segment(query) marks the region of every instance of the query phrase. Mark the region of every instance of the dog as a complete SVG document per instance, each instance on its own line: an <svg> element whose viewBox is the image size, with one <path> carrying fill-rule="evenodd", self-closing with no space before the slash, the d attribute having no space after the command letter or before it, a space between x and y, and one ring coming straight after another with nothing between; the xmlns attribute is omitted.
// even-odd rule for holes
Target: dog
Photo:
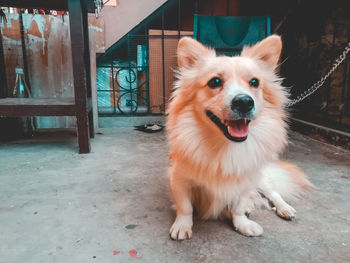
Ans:
<svg viewBox="0 0 350 263"><path fill-rule="evenodd" d="M282 42L280 36L272 35L252 46L244 48L240 55L232 57L217 55L214 50L204 46L193 38L185 37L179 40L177 51L178 70L173 93L169 103L166 129L170 150L169 157L171 164L169 169L171 194L176 212L176 219L170 229L170 237L175 240L191 239L194 211L202 219L226 217L231 219L235 230L246 236L260 236L263 232L263 227L246 216L263 197L270 201L276 209L277 215L285 219L292 219L297 211L285 201L301 196L304 189L313 187L306 175L295 164L279 161L279 155L287 144L287 118L286 105L288 101L288 92L281 84L282 80L276 73L282 48Z"/></svg>

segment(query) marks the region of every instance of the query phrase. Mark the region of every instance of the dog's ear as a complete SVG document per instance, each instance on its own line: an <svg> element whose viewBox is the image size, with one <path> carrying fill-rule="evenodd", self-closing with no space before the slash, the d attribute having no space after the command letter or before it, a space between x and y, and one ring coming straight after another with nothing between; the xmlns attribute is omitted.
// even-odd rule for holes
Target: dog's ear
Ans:
<svg viewBox="0 0 350 263"><path fill-rule="evenodd" d="M252 57L263 61L268 65L273 68L275 68L276 67L280 57L282 48L282 42L280 37L276 35L272 35L264 39L253 46L249 47L243 49L241 56L250 57Z"/></svg>
<svg viewBox="0 0 350 263"><path fill-rule="evenodd" d="M180 39L178 44L177 51L177 59L179 68L186 67L190 67L194 64L199 60L205 57L210 56L215 56L215 51L212 50L206 47L196 40L192 38L188 37L185 37Z"/></svg>

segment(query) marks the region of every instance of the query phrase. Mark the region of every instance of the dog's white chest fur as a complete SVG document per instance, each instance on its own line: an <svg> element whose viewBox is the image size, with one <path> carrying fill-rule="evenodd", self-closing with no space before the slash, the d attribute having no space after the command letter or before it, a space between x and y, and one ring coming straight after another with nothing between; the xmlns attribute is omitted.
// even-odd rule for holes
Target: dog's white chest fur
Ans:
<svg viewBox="0 0 350 263"><path fill-rule="evenodd" d="M254 201L250 202L249 199L255 199L255 195L260 179L258 175L259 173L248 175L241 175L245 177L240 180L238 184L237 182L229 184L221 185L217 185L207 184L202 186L204 191L207 191L210 196L212 201L210 207L207 212L202 216L205 218L218 218L225 209L229 211L234 210L240 202L242 202L245 198L244 202L246 203L247 211L252 209Z"/></svg>

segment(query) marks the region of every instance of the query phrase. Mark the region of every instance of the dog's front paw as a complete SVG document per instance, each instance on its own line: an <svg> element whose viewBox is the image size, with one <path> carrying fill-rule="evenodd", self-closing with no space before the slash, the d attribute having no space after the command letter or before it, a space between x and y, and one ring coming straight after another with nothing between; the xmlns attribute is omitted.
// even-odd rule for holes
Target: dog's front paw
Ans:
<svg viewBox="0 0 350 263"><path fill-rule="evenodd" d="M246 236L258 236L262 235L263 231L263 229L260 225L253 221L249 219L245 216L235 216L233 220L233 224L236 230L242 234Z"/></svg>
<svg viewBox="0 0 350 263"><path fill-rule="evenodd" d="M178 216L170 229L169 233L171 238L174 240L179 240L190 239L192 235L192 226L193 224L192 215L188 215L190 216Z"/></svg>
<svg viewBox="0 0 350 263"><path fill-rule="evenodd" d="M291 206L286 203L285 203L282 205L276 206L276 212L278 216L285 219L290 220L294 218L295 218L296 214L296 210Z"/></svg>

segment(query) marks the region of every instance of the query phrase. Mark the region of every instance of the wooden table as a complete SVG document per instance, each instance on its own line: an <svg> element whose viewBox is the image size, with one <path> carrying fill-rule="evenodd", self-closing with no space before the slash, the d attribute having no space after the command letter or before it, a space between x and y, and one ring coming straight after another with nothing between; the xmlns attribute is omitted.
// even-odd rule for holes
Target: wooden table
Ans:
<svg viewBox="0 0 350 263"><path fill-rule="evenodd" d="M71 42L74 85L74 98L0 98L0 117L14 117L37 116L75 116L77 123L77 132L79 153L90 153L90 137L94 138L94 128L92 115L91 98L91 84L90 63L88 30L88 12L94 12L94 0L1 0L1 6L7 6L21 8L37 8L68 11L69 13Z"/></svg>

